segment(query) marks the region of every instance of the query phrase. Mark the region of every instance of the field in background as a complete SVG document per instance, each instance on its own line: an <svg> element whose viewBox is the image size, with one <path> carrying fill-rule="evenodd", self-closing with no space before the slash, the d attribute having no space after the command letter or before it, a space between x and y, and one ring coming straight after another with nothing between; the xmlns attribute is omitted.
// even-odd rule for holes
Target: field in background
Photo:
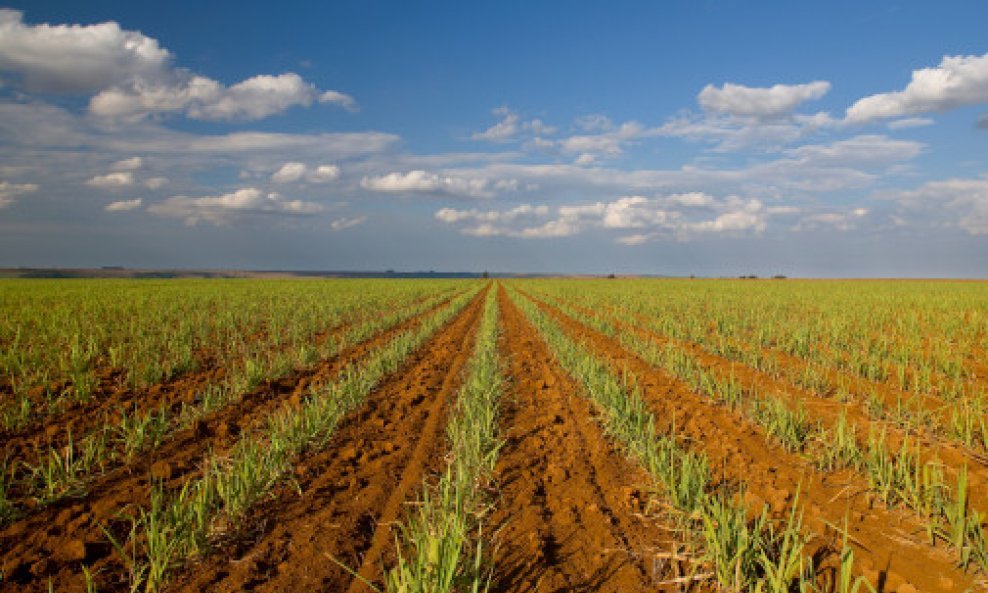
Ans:
<svg viewBox="0 0 988 593"><path fill-rule="evenodd" d="M897 592L984 590L988 563L988 283L935 281L653 280L120 279L116 280L0 280L0 591L256 590L273 591L636 591L679 590Z"/></svg>

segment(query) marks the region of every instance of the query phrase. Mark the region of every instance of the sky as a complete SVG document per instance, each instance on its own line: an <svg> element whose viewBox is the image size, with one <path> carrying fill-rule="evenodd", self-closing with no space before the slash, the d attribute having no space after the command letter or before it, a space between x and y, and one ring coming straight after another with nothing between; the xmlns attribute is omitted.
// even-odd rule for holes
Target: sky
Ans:
<svg viewBox="0 0 988 593"><path fill-rule="evenodd" d="M805 277L988 277L988 2L501 2L487 3L426 1L167 3L33 0L0 5L0 267L98 267L288 270L415 270L724 276L782 274Z"/></svg>

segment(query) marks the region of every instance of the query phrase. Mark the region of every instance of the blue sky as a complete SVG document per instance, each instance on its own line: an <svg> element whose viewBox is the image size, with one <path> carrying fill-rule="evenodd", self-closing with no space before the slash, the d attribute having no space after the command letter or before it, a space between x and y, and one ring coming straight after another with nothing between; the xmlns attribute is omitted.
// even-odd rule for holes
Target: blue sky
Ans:
<svg viewBox="0 0 988 593"><path fill-rule="evenodd" d="M741 2L475 3L412 2L187 4L35 1L10 4L0 12L0 266L100 266L281 269L417 269L722 275L783 273L795 276L988 276L988 3L745 3Z"/></svg>

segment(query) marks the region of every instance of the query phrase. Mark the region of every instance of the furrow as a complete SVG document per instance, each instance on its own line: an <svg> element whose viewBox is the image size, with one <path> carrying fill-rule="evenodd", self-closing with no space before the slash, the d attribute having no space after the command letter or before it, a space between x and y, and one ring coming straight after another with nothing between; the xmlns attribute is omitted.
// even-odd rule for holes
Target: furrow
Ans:
<svg viewBox="0 0 988 593"><path fill-rule="evenodd" d="M461 371L469 357L483 300L479 295L454 321L417 351L402 371L371 392L358 410L344 419L324 448L305 456L293 465L293 485L276 490L270 499L259 504L242 520L243 528L215 554L192 566L168 589L175 591L262 591L345 590L354 583L350 572L359 570L372 577L381 558L387 559L393 538L391 527L426 472L438 468L445 450L445 441L439 435L450 399L461 380Z"/></svg>
<svg viewBox="0 0 988 593"><path fill-rule="evenodd" d="M857 553L862 573L873 583L882 583L887 592L911 586L921 590L962 591L975 585L975 576L958 569L953 554L944 547L934 548L923 541L924 528L912 513L881 508L868 495L868 483L850 471L820 473L804 458L767 443L763 432L727 409L700 397L679 381L652 367L617 341L587 327L549 306L538 304L572 338L583 343L618 373L630 372L637 380L644 399L656 417L688 439L691 447L706 454L725 482L745 485L749 506L756 509L767 503L778 518L784 516L797 491L807 512L806 525L817 536L814 545L823 550L834 545L836 529L846 524Z"/></svg>
<svg viewBox="0 0 988 593"><path fill-rule="evenodd" d="M577 394L579 389L558 366L535 330L502 291L500 299L504 330L500 340L502 355L507 362L508 390L504 398L502 430L506 440L494 473L500 497L489 521L497 533L494 561L496 569L493 590L502 593L528 591L652 591L671 569L657 561L659 551L668 551L673 544L672 533L645 514L650 482L648 476L604 439L589 403Z"/></svg>
<svg viewBox="0 0 988 593"><path fill-rule="evenodd" d="M347 349L302 374L284 378L246 396L236 405L223 408L175 434L169 441L145 455L135 457L130 463L98 475L81 497L56 501L0 530L0 565L6 574L4 584L15 590L44 590L46 578L71 582L79 573L79 567L108 561L115 554L103 529L122 523L120 515L149 505L149 487L153 480L171 488L202 475L203 462L207 456L221 454L236 443L240 435L261 427L274 412L286 405L297 406L306 392L312 388L332 380L343 370L360 363L371 352L390 342L396 335L416 326L447 304L442 304Z"/></svg>

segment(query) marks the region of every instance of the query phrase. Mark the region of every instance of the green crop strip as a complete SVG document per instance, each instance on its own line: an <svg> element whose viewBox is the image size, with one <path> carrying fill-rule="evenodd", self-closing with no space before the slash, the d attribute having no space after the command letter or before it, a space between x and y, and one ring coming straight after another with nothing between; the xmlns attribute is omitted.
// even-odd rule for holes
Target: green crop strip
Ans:
<svg viewBox="0 0 988 593"><path fill-rule="evenodd" d="M958 564L965 568L973 563L988 571L988 544L984 530L984 513L968 508L967 469L962 467L953 487L946 481L938 459L921 462L919 448L910 444L908 437L897 452L887 450L884 435L871 434L863 450L858 444L856 434L843 414L831 430L810 421L803 407L788 408L778 399L762 396L737 384L732 376L726 379L707 369L688 353L672 346L660 347L632 332L623 332L600 316L584 314L562 303L554 303L565 314L617 340L648 363L663 369L692 388L696 392L742 413L765 430L766 438L776 442L789 452L806 452L820 469L833 470L848 467L864 470L870 488L889 508L900 504L914 511L926 524L931 546L940 541L948 543L957 555ZM819 446L806 447L811 441Z"/></svg>
<svg viewBox="0 0 988 593"><path fill-rule="evenodd" d="M229 373L221 383L211 383L202 388L200 402L191 404L183 403L177 414L164 407L133 414L122 413L118 421L111 422L76 440L69 433L67 447L48 447L40 452L36 463L18 463L9 471L3 486L8 490L15 488L24 496L29 496L42 506L64 498L83 495L89 483L99 472L114 464L126 461L136 454L157 447L174 431L213 411L232 403L264 381L287 375L302 362L295 351L285 351L249 359ZM378 315L350 328L338 339L326 339L318 347L306 350L317 359L329 359L348 347L362 342L437 306L448 298L445 292L410 307L401 308L386 315ZM0 513L0 526L20 514L14 501L5 500L9 511Z"/></svg>
<svg viewBox="0 0 988 593"><path fill-rule="evenodd" d="M730 491L724 486L713 485L707 457L681 448L674 434L657 434L655 419L640 396L632 378L616 376L586 348L568 337L558 325L529 300L513 292L512 298L537 329L554 354L561 367L580 383L602 414L605 431L627 449L628 453L646 469L676 511L675 517L684 533L690 533L702 551L700 559L721 585L735 591L784 592L801 583L809 584L813 577L812 562L802 554L805 537L801 532L802 515L795 501L787 521L776 523L769 519L767 506L754 521L750 521L740 493L744 490Z"/></svg>
<svg viewBox="0 0 988 593"><path fill-rule="evenodd" d="M385 582L388 593L450 593L454 591L475 592L487 590L493 569L489 562L482 528L484 512L489 501L483 486L490 480L500 447L497 435L498 401L503 383L497 353L497 287L493 286L488 294L474 352L467 369L467 375L447 427L452 459L435 485L425 484L422 496L413 513L400 528L397 565L387 573Z"/></svg>
<svg viewBox="0 0 988 593"><path fill-rule="evenodd" d="M389 343L370 352L361 366L346 369L339 380L309 393L299 408L286 407L271 417L264 433L245 435L226 455L208 460L202 478L185 484L179 492L169 495L159 486L153 486L151 506L132 518L132 530L126 541L117 543L117 548L129 567L132 590L156 591L165 583L170 572L186 558L207 552L214 525L233 524L252 506L273 488L288 470L293 459L307 450L324 446L341 419L360 405L368 393L387 376L397 370L405 359L466 306L480 290L479 286L470 290L427 318L415 329L402 332Z"/></svg>

